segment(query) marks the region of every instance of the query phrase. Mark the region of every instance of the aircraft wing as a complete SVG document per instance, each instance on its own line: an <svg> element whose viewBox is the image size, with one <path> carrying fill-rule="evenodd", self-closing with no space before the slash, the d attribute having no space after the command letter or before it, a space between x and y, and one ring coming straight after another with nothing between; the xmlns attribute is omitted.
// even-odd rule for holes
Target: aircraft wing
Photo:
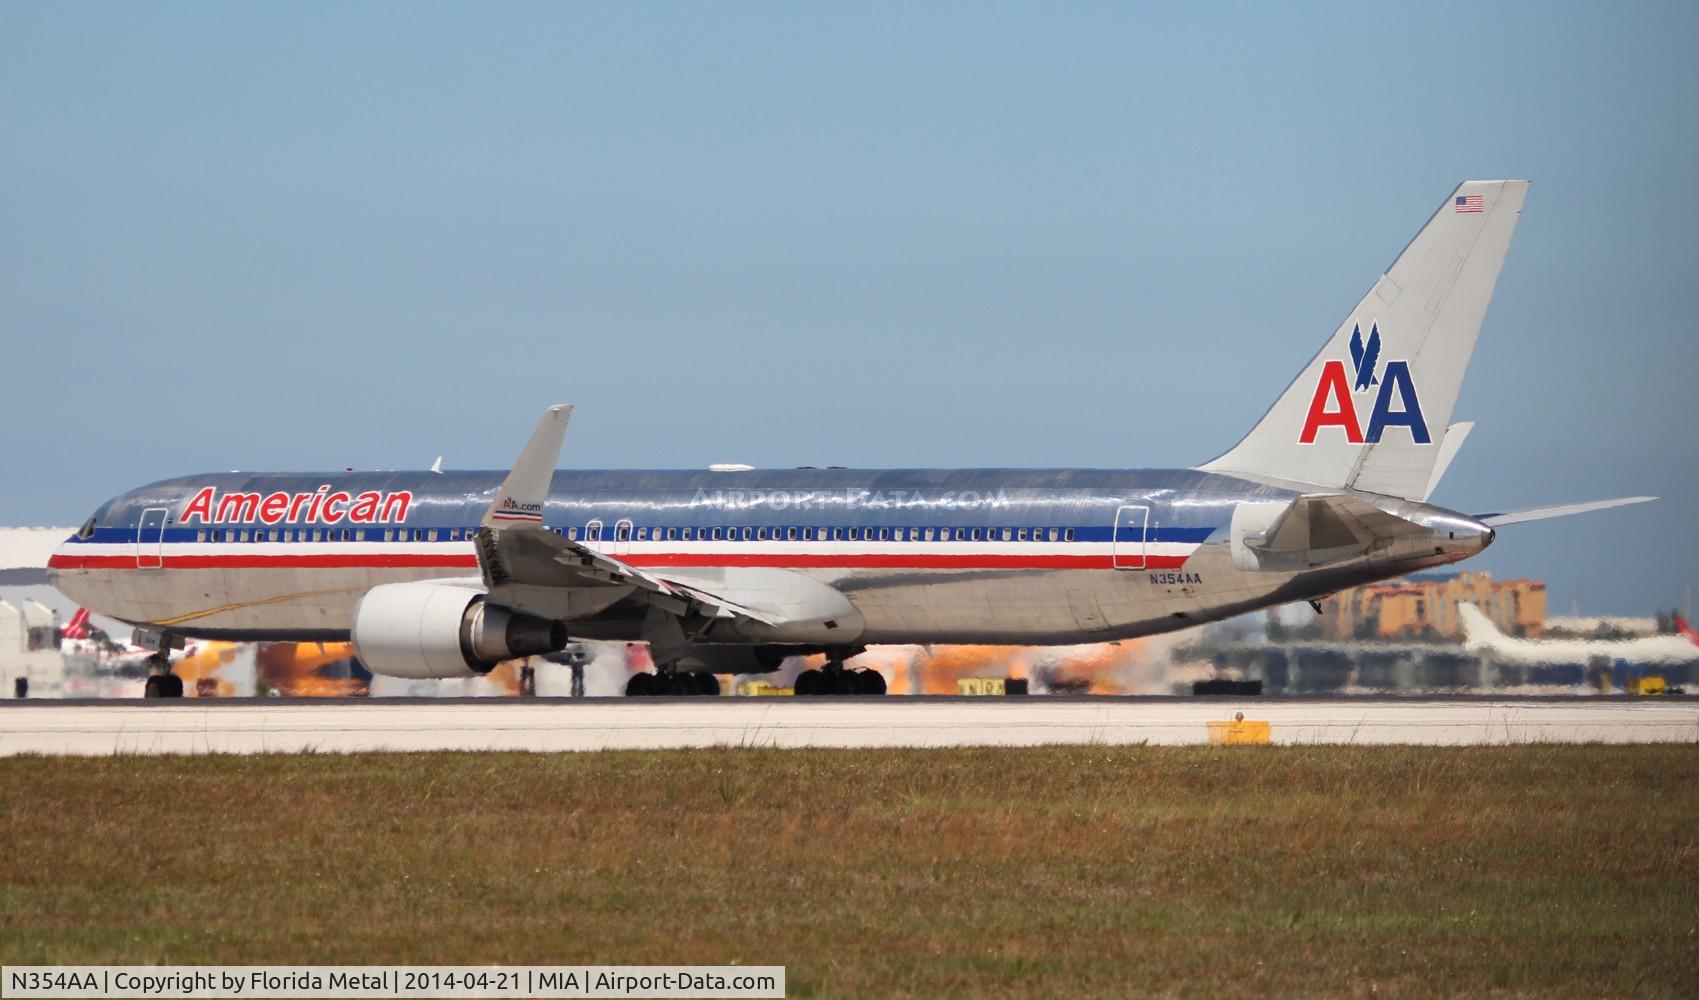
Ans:
<svg viewBox="0 0 1699 1000"><path fill-rule="evenodd" d="M1568 504L1547 506L1510 511L1472 515L1475 519L1495 527L1576 514L1653 501L1659 498L1648 496L1637 496Z"/></svg>
<svg viewBox="0 0 1699 1000"><path fill-rule="evenodd" d="M592 615L631 595L643 598L652 610L673 618L730 619L733 625L773 626L779 624L772 615L757 611L694 584L669 581L552 531L544 525L543 511L572 407L561 404L548 409L488 509L475 542L485 587L505 604L535 614L568 621Z"/></svg>
<svg viewBox="0 0 1699 1000"><path fill-rule="evenodd" d="M742 618L768 625L777 624L768 616L690 584L665 579L539 526L529 529L510 527L484 529L477 537L478 555L486 586L494 593L503 592L517 596L532 588L589 592L580 595L590 600L576 602L578 611L591 613L631 593L649 598L649 602L675 614L695 613L710 618ZM523 609L570 619L578 614L559 615L560 600L538 601L535 595L514 602ZM554 610L536 606L540 603L553 605Z"/></svg>

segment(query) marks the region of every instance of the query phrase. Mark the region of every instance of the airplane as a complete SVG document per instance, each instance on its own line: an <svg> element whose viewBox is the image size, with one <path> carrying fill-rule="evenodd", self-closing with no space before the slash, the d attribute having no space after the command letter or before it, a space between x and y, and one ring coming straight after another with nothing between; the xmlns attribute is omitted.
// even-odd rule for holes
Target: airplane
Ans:
<svg viewBox="0 0 1699 1000"><path fill-rule="evenodd" d="M1490 652L1501 661L1528 664L1589 664L1596 656L1643 666L1663 666L1699 662L1699 646L1692 637L1681 634L1659 634L1620 640L1548 639L1534 640L1504 635L1482 611L1472 604L1459 603L1458 612L1465 636L1465 648Z"/></svg>
<svg viewBox="0 0 1699 1000"><path fill-rule="evenodd" d="M1470 425L1448 423L1527 193L1528 181L1494 180L1459 184L1241 442L1217 458L1189 469L756 469L556 471L571 407L549 407L511 470L195 475L158 481L107 500L52 556L50 574L67 596L129 624L161 650L188 637L246 641L351 641L371 672L412 679L478 676L506 659L561 650L569 641L647 642L656 670L631 677L628 695L719 693L714 674L769 672L788 656L825 653L825 665L797 677L797 694L884 693L882 676L846 664L871 644L1080 644L1162 633L1289 602L1318 600L1340 589L1462 560L1487 548L1500 526L1654 499L1637 497L1473 516L1427 502ZM149 694L174 695L167 660Z"/></svg>

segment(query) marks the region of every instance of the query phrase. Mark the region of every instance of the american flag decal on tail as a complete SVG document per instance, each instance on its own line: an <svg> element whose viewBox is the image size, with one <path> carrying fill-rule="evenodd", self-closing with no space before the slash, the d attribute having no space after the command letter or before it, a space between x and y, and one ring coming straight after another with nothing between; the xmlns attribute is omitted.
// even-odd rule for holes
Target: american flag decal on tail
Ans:
<svg viewBox="0 0 1699 1000"><path fill-rule="evenodd" d="M1483 195L1478 195L1457 196L1454 201L1454 211L1459 214L1472 213L1480 214L1483 210Z"/></svg>

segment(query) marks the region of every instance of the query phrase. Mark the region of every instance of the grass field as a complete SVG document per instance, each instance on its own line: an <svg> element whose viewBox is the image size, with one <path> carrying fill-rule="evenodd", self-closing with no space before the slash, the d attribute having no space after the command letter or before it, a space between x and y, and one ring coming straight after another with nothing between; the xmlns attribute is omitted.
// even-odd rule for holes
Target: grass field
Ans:
<svg viewBox="0 0 1699 1000"><path fill-rule="evenodd" d="M1515 994L1631 996L1699 994L1699 747L1606 747L1225 749L1067 748L849 752L746 750L565 755L467 754L0 760L0 959L7 963L489 963L786 964L792 995L990 994L1355 995Z"/></svg>

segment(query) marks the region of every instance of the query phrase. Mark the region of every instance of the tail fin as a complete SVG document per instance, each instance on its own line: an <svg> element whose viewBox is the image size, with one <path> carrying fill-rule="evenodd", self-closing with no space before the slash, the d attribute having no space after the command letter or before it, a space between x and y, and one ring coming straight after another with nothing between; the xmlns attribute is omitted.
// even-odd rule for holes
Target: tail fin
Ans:
<svg viewBox="0 0 1699 1000"><path fill-rule="evenodd" d="M89 637L89 613L86 607L79 607L63 629L61 634L63 639L85 639Z"/></svg>
<svg viewBox="0 0 1699 1000"><path fill-rule="evenodd" d="M1674 623L1678 632L1696 645L1699 645L1699 631L1696 631L1680 614L1674 617Z"/></svg>
<svg viewBox="0 0 1699 1000"><path fill-rule="evenodd" d="M1464 631L1465 646L1469 648L1490 648L1499 645L1504 637L1488 617L1473 604L1459 602L1456 609Z"/></svg>
<svg viewBox="0 0 1699 1000"><path fill-rule="evenodd" d="M1251 432L1232 450L1200 468L1205 470L1265 477L1331 488L1349 488L1404 498L1422 498L1429 484L1460 387L1526 196L1528 181L1466 181L1454 191Z"/></svg>

